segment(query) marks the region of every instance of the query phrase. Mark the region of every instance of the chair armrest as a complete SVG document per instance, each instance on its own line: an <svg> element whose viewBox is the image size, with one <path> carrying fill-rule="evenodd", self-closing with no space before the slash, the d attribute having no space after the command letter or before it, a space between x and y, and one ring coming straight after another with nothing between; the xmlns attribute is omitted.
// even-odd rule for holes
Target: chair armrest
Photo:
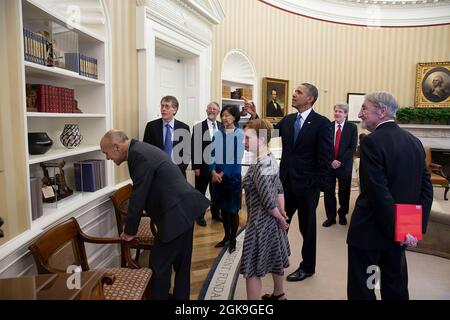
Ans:
<svg viewBox="0 0 450 320"><path fill-rule="evenodd" d="M430 163L429 167L433 169L437 169L442 168L442 166L438 164L432 163Z"/></svg>
<svg viewBox="0 0 450 320"><path fill-rule="evenodd" d="M431 171L436 174L448 180L449 180L449 176L448 178L446 174L445 174L441 165L435 165L435 167L431 167L431 165L430 164Z"/></svg>
<svg viewBox="0 0 450 320"><path fill-rule="evenodd" d="M131 250L130 246L137 243L138 241L139 240L135 239L129 242L123 240L119 238L105 238L95 237L89 236L83 233L80 234L83 239L83 241L90 243L103 244L111 244L116 243L120 244L122 254L126 260L128 266L132 269L139 269L140 267L138 263L131 257Z"/></svg>

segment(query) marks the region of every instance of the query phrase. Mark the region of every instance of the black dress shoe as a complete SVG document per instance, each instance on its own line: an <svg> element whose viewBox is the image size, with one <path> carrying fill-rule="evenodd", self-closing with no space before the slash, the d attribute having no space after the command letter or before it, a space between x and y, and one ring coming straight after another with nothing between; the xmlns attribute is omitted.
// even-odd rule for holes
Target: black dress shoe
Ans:
<svg viewBox="0 0 450 320"><path fill-rule="evenodd" d="M203 226L203 227L207 225L206 220L204 218L200 219L196 220L196 221L199 226Z"/></svg>
<svg viewBox="0 0 450 320"><path fill-rule="evenodd" d="M308 277L312 276L315 273L307 273L302 270L303 269L298 269L289 275L287 277L287 281L293 282L296 281L301 281Z"/></svg>
<svg viewBox="0 0 450 320"><path fill-rule="evenodd" d="M339 219L339 224L342 225L347 225L347 220L345 216L340 216Z"/></svg>
<svg viewBox="0 0 450 320"><path fill-rule="evenodd" d="M334 224L336 224L336 220L335 220L328 219L324 221L322 225L324 227L329 227L333 225Z"/></svg>
<svg viewBox="0 0 450 320"><path fill-rule="evenodd" d="M228 243L228 239L223 239L223 240L216 244L215 247L215 248L219 248L223 247Z"/></svg>

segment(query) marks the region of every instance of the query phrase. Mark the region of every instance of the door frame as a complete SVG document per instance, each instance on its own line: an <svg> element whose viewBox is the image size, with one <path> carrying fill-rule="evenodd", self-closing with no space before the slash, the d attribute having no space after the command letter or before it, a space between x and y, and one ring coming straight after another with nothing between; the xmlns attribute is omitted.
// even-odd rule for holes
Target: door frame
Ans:
<svg viewBox="0 0 450 320"><path fill-rule="evenodd" d="M198 105L197 109L193 113L193 119L199 119L204 116L204 110L211 98L211 58L212 32L208 25L193 15L184 21L177 21L167 19L152 8L146 7L137 7L136 11L137 37L138 69L139 139L142 140L147 122L154 119L155 112L155 108L159 108L159 99L153 90L148 90L156 86L155 71L156 41L161 41L188 53L196 57L197 61L195 68L196 76L198 80L198 85L196 89ZM199 23L204 24L204 28L198 28ZM185 22L190 20L190 24ZM194 22L197 24L193 27Z"/></svg>

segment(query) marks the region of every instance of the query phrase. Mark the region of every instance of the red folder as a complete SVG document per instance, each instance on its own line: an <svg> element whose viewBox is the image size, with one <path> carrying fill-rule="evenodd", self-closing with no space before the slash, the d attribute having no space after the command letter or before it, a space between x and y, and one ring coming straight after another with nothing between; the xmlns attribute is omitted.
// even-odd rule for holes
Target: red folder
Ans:
<svg viewBox="0 0 450 320"><path fill-rule="evenodd" d="M422 205L406 204L395 204L395 241L401 242L405 240L408 233L412 235L418 239L418 240L422 240Z"/></svg>

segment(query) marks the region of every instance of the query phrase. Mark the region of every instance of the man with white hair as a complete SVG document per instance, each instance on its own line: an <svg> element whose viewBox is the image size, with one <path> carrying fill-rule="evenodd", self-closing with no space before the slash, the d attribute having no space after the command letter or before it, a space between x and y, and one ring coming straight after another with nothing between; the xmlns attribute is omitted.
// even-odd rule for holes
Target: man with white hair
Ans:
<svg viewBox="0 0 450 320"><path fill-rule="evenodd" d="M372 133L363 138L360 148L361 157L360 164L360 180L361 192L356 202L351 221L347 238L348 250L348 276L347 293L349 299L376 300L372 278L380 278L381 299L409 299L407 267L405 253L405 246L415 246L418 240L409 233L401 243L395 241L395 204L414 204L422 206L422 232L425 233L433 199L433 191L428 171L425 162L425 152L420 140L399 127L394 121L398 105L394 97L388 92L374 92L365 96L364 102L358 116L362 121L362 127ZM372 272L379 269L381 273L374 277Z"/></svg>

